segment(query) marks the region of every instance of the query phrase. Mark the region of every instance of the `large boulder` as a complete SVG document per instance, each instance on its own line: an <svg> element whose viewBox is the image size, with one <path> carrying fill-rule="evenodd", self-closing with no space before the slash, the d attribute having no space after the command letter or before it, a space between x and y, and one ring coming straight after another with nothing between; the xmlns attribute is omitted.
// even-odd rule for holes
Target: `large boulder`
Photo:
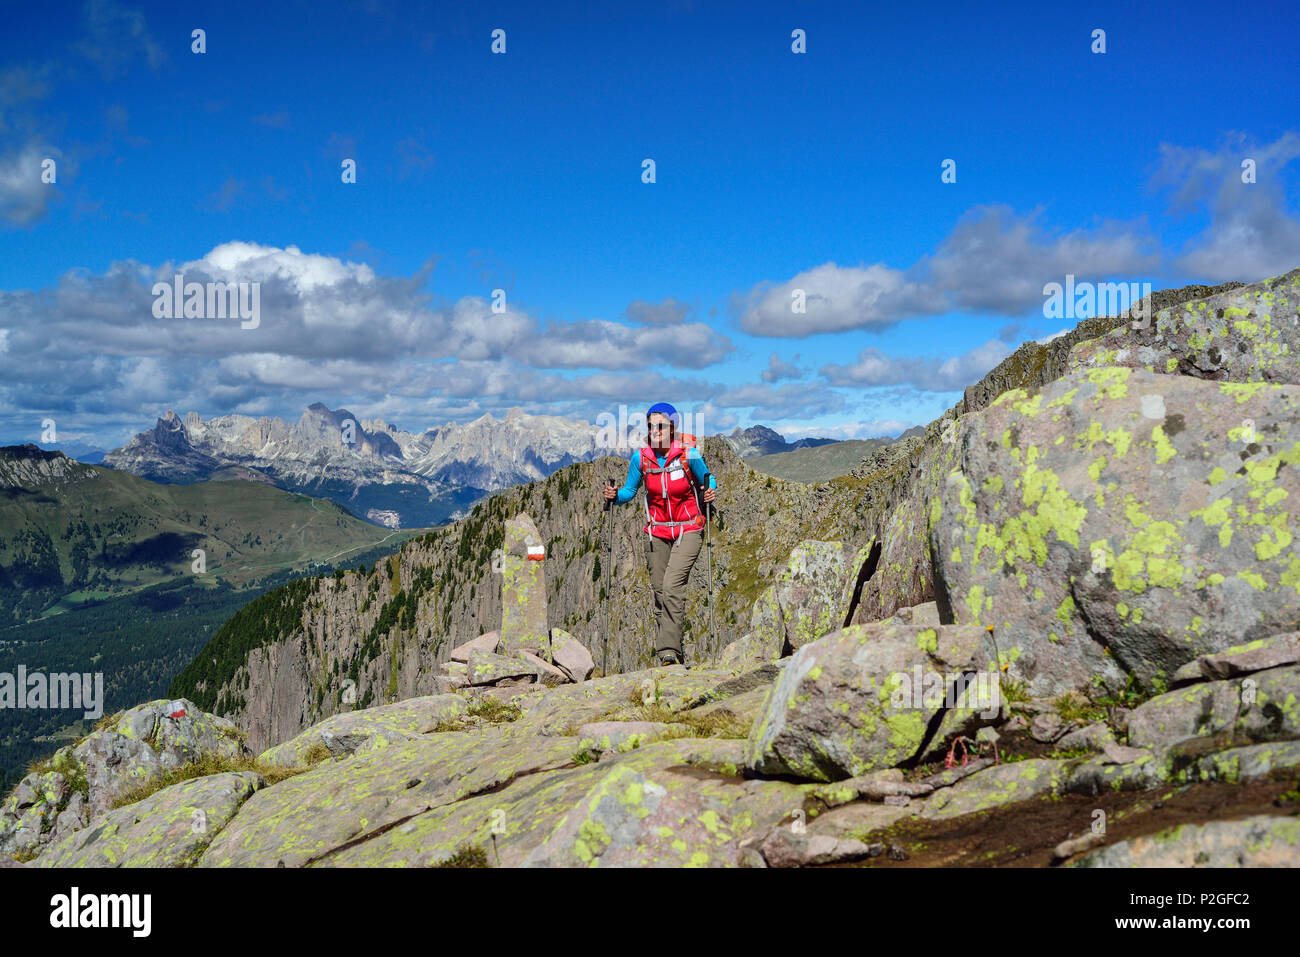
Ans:
<svg viewBox="0 0 1300 957"><path fill-rule="evenodd" d="M1291 665L1257 672L1245 677L1199 684L1169 692L1144 702L1129 716L1128 735L1130 744L1141 748L1164 749L1196 738L1209 738L1219 745L1300 739L1300 666Z"/></svg>
<svg viewBox="0 0 1300 957"><path fill-rule="evenodd" d="M90 820L108 811L120 796L175 769L210 758L235 760L253 757L237 727L227 719L200 711L189 699L161 700L144 703L102 722L103 726L76 744L59 749L43 769L25 776L0 808L0 853L33 852L85 825Z"/></svg>
<svg viewBox="0 0 1300 957"><path fill-rule="evenodd" d="M786 568L778 574L776 581L761 594L752 609L750 632L758 646L770 657L778 657L842 627L847 609L845 603L846 561L842 542L803 541L792 551Z"/></svg>
<svg viewBox="0 0 1300 957"><path fill-rule="evenodd" d="M1300 569L1293 555L1289 508L1300 487L1300 443L1300 387L1290 385L1217 383L1120 367L1103 367L1072 374L1031 395L1015 389L961 424L957 458L930 510L929 527L941 619L992 627L1002 663L1039 698L1100 680L1122 684L1125 671L1156 685L1196 656L1288 630L1300 616Z"/></svg>
<svg viewBox="0 0 1300 957"><path fill-rule="evenodd" d="M613 767L571 810L542 845L534 850L524 862L524 867L588 866L621 867L683 867L724 866L735 862L734 854L719 849L735 837L726 806L695 789L681 788L673 790L627 765Z"/></svg>
<svg viewBox="0 0 1300 957"><path fill-rule="evenodd" d="M766 699L748 740L746 766L758 774L790 776L817 781L835 781L894 766L914 756L926 741L933 718L951 704L974 720L978 717L956 679L977 669L977 663L992 656L982 645L983 630L970 626L941 626L933 628L882 623L849 627L804 646L790 658Z"/></svg>
<svg viewBox="0 0 1300 957"><path fill-rule="evenodd" d="M136 803L129 804L98 817L87 826L53 844L42 853L35 863L41 867L176 867L193 865L215 836L230 820L244 801L267 782L254 772L234 772L210 775L172 785Z"/></svg>

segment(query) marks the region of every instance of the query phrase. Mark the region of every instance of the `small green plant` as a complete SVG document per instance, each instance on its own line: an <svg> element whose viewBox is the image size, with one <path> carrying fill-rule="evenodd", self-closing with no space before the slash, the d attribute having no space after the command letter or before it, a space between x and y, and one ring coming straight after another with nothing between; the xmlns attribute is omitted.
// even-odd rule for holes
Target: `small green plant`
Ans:
<svg viewBox="0 0 1300 957"><path fill-rule="evenodd" d="M1086 747L1076 747L1078 748L1061 749L1048 754L1047 757L1054 759L1070 759L1084 756L1094 753Z"/></svg>
<svg viewBox="0 0 1300 957"><path fill-rule="evenodd" d="M1068 692L1059 697L1055 703L1056 709L1059 716L1065 723L1075 723L1086 726L1106 719L1105 709L1096 704L1080 693Z"/></svg>
<svg viewBox="0 0 1300 957"><path fill-rule="evenodd" d="M467 845L458 849L450 858L432 865L432 867L445 868L485 868L490 866L485 849L480 845Z"/></svg>
<svg viewBox="0 0 1300 957"><path fill-rule="evenodd" d="M1157 694L1163 693L1167 689L1162 679L1157 687L1155 680L1151 689L1144 688L1133 673L1128 673L1125 688L1113 694L1104 693L1101 676L1094 676L1093 683L1098 692L1092 698L1094 704L1103 708L1123 707L1131 710ZM1162 690L1155 690L1158 686Z"/></svg>

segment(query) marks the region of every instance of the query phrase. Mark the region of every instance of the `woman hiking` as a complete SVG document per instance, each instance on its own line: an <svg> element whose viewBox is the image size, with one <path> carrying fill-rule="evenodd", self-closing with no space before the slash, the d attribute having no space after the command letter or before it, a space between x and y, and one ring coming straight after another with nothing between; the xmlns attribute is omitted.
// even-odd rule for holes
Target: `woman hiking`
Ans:
<svg viewBox="0 0 1300 957"><path fill-rule="evenodd" d="M644 479L646 490L646 551L656 611L656 655L659 666L684 663L682 636L686 581L701 549L705 521L704 504L715 501L716 482L695 445L693 436L675 434L680 417L672 405L660 402L651 407L647 414L647 446L632 454L625 486L617 491L610 485L603 490L604 498L624 504L634 498Z"/></svg>

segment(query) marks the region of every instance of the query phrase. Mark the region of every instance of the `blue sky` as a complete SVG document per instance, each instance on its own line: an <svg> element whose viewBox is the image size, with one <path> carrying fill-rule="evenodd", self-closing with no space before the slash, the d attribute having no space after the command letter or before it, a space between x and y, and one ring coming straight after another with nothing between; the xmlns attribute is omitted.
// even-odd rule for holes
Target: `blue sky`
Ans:
<svg viewBox="0 0 1300 957"><path fill-rule="evenodd" d="M793 436L870 437L931 421L1017 345L1075 324L1044 318L1042 285L1066 278L1175 284L1262 279L1300 266L1300 73L1295 52L1300 17L1293 5L1093 4L1067 10L1026 3L989 13L960 4L700 3L415 4L368 2L7 4L0 46L0 443L39 441L43 419L54 418L62 439L116 447L167 410L280 416L292 421L314 400L415 430L512 408L584 418L666 400L699 415L707 433L761 422ZM151 287L180 270L192 281L260 282L260 322L155 317ZM1241 159L1256 160L1257 182L1241 184ZM806 290L808 313L791 312L791 290ZM205 29L207 53L191 53L192 29ZM340 162L355 159L357 183L341 182ZM956 183L940 182L943 160L956 160ZM806 31L806 54L791 51L793 29ZM505 29L505 54L491 52L493 29ZM489 308L494 288L506 290L504 313ZM1094 28L1105 29L1106 52L1092 53ZM56 182L40 181L44 159L55 160ZM641 182L644 159L654 159L656 182Z"/></svg>

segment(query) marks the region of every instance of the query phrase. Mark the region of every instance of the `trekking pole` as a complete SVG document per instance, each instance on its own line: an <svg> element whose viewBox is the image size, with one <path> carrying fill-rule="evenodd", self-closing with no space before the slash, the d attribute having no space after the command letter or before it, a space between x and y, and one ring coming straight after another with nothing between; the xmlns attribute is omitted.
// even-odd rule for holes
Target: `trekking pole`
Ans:
<svg viewBox="0 0 1300 957"><path fill-rule="evenodd" d="M713 604L713 593L711 571L711 529L714 513L713 502L706 502L707 513L705 530L706 534L706 569L708 593L709 627L709 639L710 655L716 650L716 641L714 627Z"/></svg>
<svg viewBox="0 0 1300 957"><path fill-rule="evenodd" d="M602 576L602 585L605 625L603 643L602 666L602 677L608 677L609 598L607 585L609 574L609 566L612 560L612 532L610 528L610 520L605 518L606 557L605 565ZM606 497L603 507L604 513L609 513L612 500ZM607 479L607 487L615 487L614 481Z"/></svg>

